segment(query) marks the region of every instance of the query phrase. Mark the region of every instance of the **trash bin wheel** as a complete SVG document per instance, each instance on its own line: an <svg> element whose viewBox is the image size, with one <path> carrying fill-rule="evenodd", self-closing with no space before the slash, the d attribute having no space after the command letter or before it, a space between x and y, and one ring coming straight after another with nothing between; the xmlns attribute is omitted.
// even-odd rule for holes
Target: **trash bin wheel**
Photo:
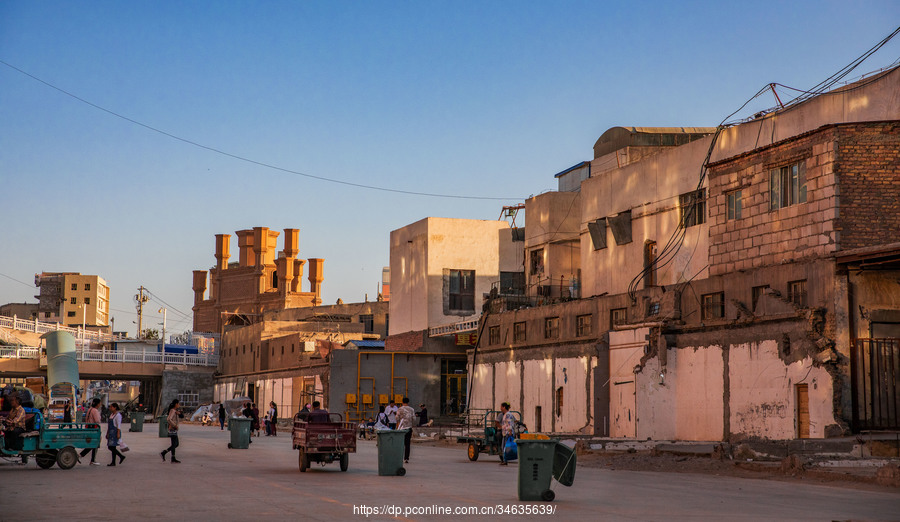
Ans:
<svg viewBox="0 0 900 522"><path fill-rule="evenodd" d="M349 454L347 453L342 453L340 459L340 469L342 472L346 472L348 470L349 466Z"/></svg>
<svg viewBox="0 0 900 522"><path fill-rule="evenodd" d="M232 443L229 442L227 445L227 446L229 449L233 449L233 447Z"/></svg>
<svg viewBox="0 0 900 522"><path fill-rule="evenodd" d="M48 469L52 467L56 462L56 453L42 453L36 455L36 461L39 467L43 469Z"/></svg>
<svg viewBox="0 0 900 522"><path fill-rule="evenodd" d="M541 493L541 499L545 501L550 502L554 500L555 496L555 495L554 491L548 489Z"/></svg>
<svg viewBox="0 0 900 522"><path fill-rule="evenodd" d="M470 461L477 461L481 449L478 445L474 443L470 443L468 446L467 456Z"/></svg>
<svg viewBox="0 0 900 522"><path fill-rule="evenodd" d="M56 461L59 467L66 470L73 468L78 463L78 455L76 451L73 447L69 446L59 450L59 451L56 457Z"/></svg>
<svg viewBox="0 0 900 522"><path fill-rule="evenodd" d="M400 467L397 471L397 476L405 476L406 472L406 470L404 467Z"/></svg>
<svg viewBox="0 0 900 522"><path fill-rule="evenodd" d="M309 458L302 448L299 452L299 459L298 457L299 464L299 468L301 472L306 472L309 467Z"/></svg>

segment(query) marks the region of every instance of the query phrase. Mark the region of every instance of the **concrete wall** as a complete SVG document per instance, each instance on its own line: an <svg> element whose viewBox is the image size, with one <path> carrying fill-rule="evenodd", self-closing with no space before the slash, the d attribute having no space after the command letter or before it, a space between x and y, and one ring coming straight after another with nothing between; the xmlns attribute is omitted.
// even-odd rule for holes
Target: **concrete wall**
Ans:
<svg viewBox="0 0 900 522"><path fill-rule="evenodd" d="M501 244L500 230L510 227L505 221L491 221L437 218L426 218L415 223L391 232L391 270L392 284L390 306L390 335L398 334L473 319L480 315L482 295L490 291L492 283L499 281ZM448 269L475 270L475 310L470 314L445 314L443 304L445 293L443 272ZM507 244L503 250L510 248Z"/></svg>
<svg viewBox="0 0 900 522"><path fill-rule="evenodd" d="M572 280L579 278L581 263L578 237L581 217L581 196L579 192L548 192L526 200L525 270L528 295L537 295L539 285L550 286L554 297L567 294ZM543 260L543 270L536 273L532 270L531 263L532 253L540 250Z"/></svg>

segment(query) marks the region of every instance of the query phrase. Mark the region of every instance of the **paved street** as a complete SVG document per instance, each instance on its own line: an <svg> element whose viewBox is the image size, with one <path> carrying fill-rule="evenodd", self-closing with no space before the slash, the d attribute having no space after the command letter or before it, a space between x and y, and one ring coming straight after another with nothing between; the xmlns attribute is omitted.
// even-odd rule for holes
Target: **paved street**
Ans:
<svg viewBox="0 0 900 522"><path fill-rule="evenodd" d="M255 439L249 450L227 450L229 431L184 424L178 456L182 464L162 463L158 453L169 441L157 437L157 424L148 424L144 433L124 433L131 449L123 466L107 468L109 452L102 447L98 455L103 466L87 466L87 459L71 470L41 470L31 461L26 467L0 462L0 518L9 520L14 513L27 520L105 520L132 517L171 520L272 520L305 519L334 521L366 518L354 513L354 506L399 506L398 518L413 520L473 518L465 515L403 515L407 508L431 507L552 506L555 514L524 516L529 519L592 520L776 520L897 519L900 514L900 493L871 492L836 487L701 475L620 471L578 467L574 487L567 488L554 483L557 499L550 504L518 502L516 494L517 466L500 467L495 457L468 462L463 445L456 448L415 446L406 477L378 477L375 442L361 441L358 453L351 456L349 472L341 473L337 463L299 473L296 451L291 449L289 433ZM379 520L395 518L386 514L368 518Z"/></svg>

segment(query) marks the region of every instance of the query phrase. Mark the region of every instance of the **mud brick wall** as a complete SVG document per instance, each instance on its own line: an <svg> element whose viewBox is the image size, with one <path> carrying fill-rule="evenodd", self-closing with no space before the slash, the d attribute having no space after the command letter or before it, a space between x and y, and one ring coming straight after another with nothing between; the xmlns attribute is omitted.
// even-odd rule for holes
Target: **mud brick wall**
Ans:
<svg viewBox="0 0 900 522"><path fill-rule="evenodd" d="M837 163L836 172L840 189L839 198L839 214L835 228L840 232L840 245L843 250L896 242L900 242L900 122L889 122L847 125L836 128L837 137L835 148Z"/></svg>

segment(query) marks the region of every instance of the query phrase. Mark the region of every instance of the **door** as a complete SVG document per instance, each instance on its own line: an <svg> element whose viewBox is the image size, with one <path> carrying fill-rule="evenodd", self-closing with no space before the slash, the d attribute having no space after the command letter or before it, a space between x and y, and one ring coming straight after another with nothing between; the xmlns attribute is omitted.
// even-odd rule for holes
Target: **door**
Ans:
<svg viewBox="0 0 900 522"><path fill-rule="evenodd" d="M798 384L796 387L797 411L798 438L803 439L810 438L810 428L809 407L808 388L808 384Z"/></svg>
<svg viewBox="0 0 900 522"><path fill-rule="evenodd" d="M452 415L458 414L465 410L465 401L466 385L467 379L466 375L454 374L444 376L446 377L445 393L445 413Z"/></svg>
<svg viewBox="0 0 900 522"><path fill-rule="evenodd" d="M636 409L635 386L633 375L630 380L618 381L612 382L611 391L612 398L611 403L611 410L610 414L611 420L610 436L624 438L636 438Z"/></svg>

